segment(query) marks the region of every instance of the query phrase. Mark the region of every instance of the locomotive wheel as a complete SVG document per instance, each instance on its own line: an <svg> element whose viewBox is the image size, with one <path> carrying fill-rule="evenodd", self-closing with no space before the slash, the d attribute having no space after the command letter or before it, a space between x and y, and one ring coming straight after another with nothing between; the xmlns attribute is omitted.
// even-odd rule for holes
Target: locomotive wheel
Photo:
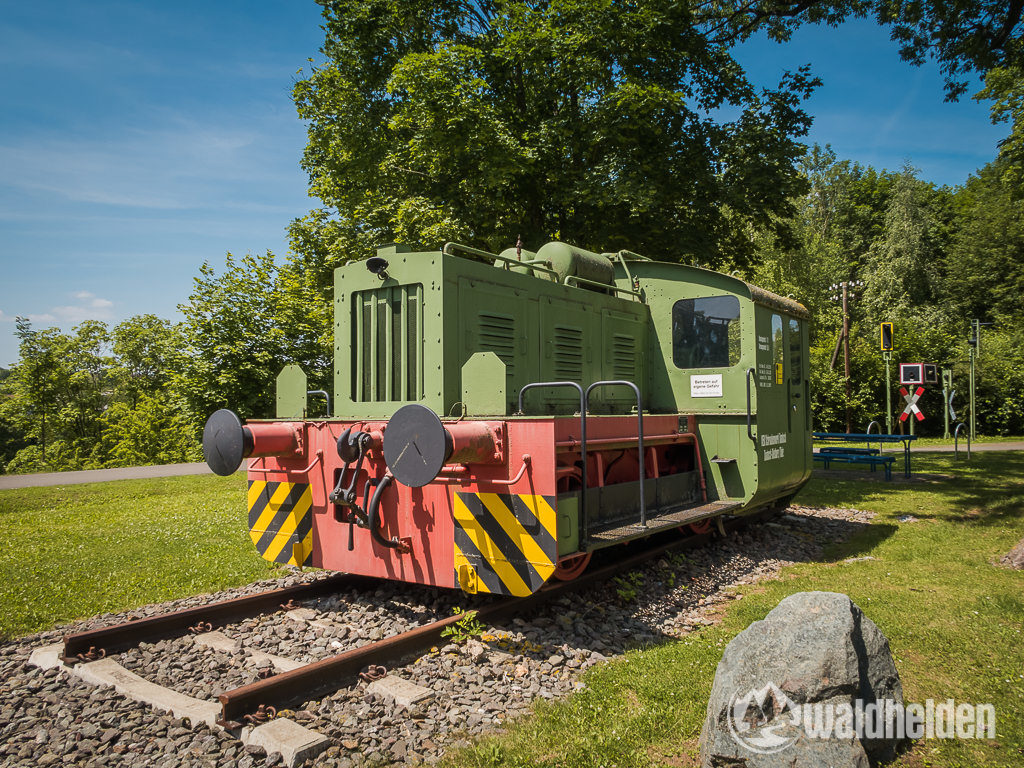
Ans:
<svg viewBox="0 0 1024 768"><path fill-rule="evenodd" d="M586 569L591 559L592 553L588 552L560 560L553 575L557 579L563 581L570 581L576 578Z"/></svg>
<svg viewBox="0 0 1024 768"><path fill-rule="evenodd" d="M692 523L687 526L691 532L697 535L703 535L711 532L714 523L712 519L706 519L696 523Z"/></svg>

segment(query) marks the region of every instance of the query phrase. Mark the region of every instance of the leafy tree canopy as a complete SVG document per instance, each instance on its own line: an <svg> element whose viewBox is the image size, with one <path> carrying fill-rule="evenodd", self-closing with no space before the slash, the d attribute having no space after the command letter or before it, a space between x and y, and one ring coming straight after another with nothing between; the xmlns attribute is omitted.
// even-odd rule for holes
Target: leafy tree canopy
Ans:
<svg viewBox="0 0 1024 768"><path fill-rule="evenodd" d="M495 250L513 243L520 233L528 246L556 238L595 248L627 247L666 259L694 253L706 264L745 263L752 253L751 228L765 228L786 234L779 217L792 213L791 200L805 189L793 167L810 121L799 105L818 83L804 70L787 74L777 88L757 91L728 52L728 35L706 31L709 6L674 2L616 3L594 0L460 2L376 0L358 3L324 0L325 61L294 87L299 116L308 121L309 142L303 160L312 191L326 206L292 225L292 247L325 272L341 260L365 256L379 243L396 240L432 247L453 238Z"/></svg>
<svg viewBox="0 0 1024 768"><path fill-rule="evenodd" d="M996 68L1024 68L1024 0L727 0L723 3L703 5L709 15L721 14L721 20L708 22L716 31L719 39L729 40L744 39L763 29L776 40L787 40L796 28L807 22L824 23L834 26L851 17L871 18L890 29L892 39L900 44L900 55L908 62L921 65L929 56L937 61L946 77L947 99L954 100L967 91L969 75L985 75Z"/></svg>
<svg viewBox="0 0 1024 768"><path fill-rule="evenodd" d="M1015 199L1024 198L1024 66L993 69L987 74L985 88L974 97L979 100L988 99L992 100L992 119L993 123L1008 122L1012 125L1010 135L1000 143L1000 169L1003 179Z"/></svg>
<svg viewBox="0 0 1024 768"><path fill-rule="evenodd" d="M8 472L63 470L129 465L157 460L167 462L190 460L197 456L194 427L188 422L177 397L170 391L170 378L179 362L177 328L148 314L127 319L110 331L104 323L88 320L65 333L56 328L36 329L24 317L16 320L16 332L20 342L20 361L0 383L0 462Z"/></svg>
<svg viewBox="0 0 1024 768"><path fill-rule="evenodd" d="M316 388L326 385L331 369L331 304L309 286L309 281L293 260L280 267L271 252L260 255L247 255L238 260L229 253L223 273L218 274L210 264L203 264L188 303L178 306L185 318L181 329L185 353L181 369L174 378L174 388L183 397L193 418L201 425L216 408L229 407L246 417L265 417L273 413L274 381L279 371L288 363L300 361Z"/></svg>

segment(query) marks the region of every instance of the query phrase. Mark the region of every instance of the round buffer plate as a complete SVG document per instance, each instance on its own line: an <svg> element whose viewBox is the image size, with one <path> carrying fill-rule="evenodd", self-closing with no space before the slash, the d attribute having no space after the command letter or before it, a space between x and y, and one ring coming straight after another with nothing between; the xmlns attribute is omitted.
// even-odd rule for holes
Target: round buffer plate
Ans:
<svg viewBox="0 0 1024 768"><path fill-rule="evenodd" d="M211 415L205 424L202 441L204 458L211 470L217 475L226 476L233 474L240 466L248 448L244 428L238 415L228 409L220 409Z"/></svg>
<svg viewBox="0 0 1024 768"><path fill-rule="evenodd" d="M409 404L397 410L388 423L383 435L383 452L389 470L400 483L409 487L421 487L430 483L436 478L452 451L451 437L436 414L428 408L417 404Z"/></svg>

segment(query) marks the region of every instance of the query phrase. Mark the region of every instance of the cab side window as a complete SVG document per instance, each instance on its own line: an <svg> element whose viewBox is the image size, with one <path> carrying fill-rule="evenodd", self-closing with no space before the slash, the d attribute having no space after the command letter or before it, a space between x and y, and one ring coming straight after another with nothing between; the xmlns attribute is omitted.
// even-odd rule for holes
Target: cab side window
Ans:
<svg viewBox="0 0 1024 768"><path fill-rule="evenodd" d="M776 314L771 315L772 340L773 358L773 380L775 384L784 384L783 372L784 352L783 322L781 316Z"/></svg>
<svg viewBox="0 0 1024 768"><path fill-rule="evenodd" d="M788 318L789 332L789 343L790 375L791 383L795 385L800 384L803 378L802 365L802 354L800 321L794 318Z"/></svg>
<svg viewBox="0 0 1024 768"><path fill-rule="evenodd" d="M672 318L673 361L676 367L683 369L727 367L738 364L740 357L740 306L737 296L714 296L701 298L680 300L673 305Z"/></svg>

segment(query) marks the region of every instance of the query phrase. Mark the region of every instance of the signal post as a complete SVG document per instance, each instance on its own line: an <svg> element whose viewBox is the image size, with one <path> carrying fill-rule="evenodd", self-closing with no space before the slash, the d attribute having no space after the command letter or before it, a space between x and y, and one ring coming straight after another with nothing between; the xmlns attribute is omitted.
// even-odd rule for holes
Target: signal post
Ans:
<svg viewBox="0 0 1024 768"><path fill-rule="evenodd" d="M880 347L883 353L885 364L886 402L887 400L886 417L886 428L888 434L893 434L892 425L891 387L890 368L890 363L894 344L893 323L889 322L884 322L880 324Z"/></svg>

